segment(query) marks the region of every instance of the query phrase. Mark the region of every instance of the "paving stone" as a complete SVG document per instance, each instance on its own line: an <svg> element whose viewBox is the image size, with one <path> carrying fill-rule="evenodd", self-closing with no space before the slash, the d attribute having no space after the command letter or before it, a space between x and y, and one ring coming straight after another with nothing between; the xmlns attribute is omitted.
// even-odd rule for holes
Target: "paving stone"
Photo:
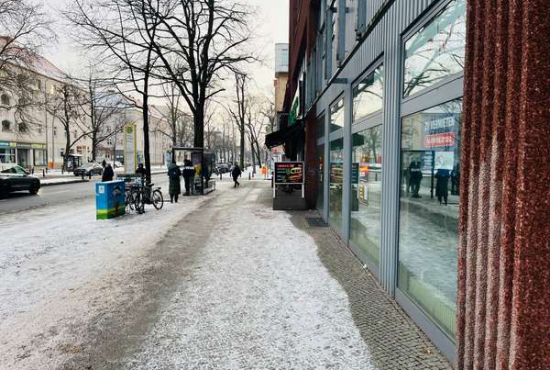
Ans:
<svg viewBox="0 0 550 370"><path fill-rule="evenodd" d="M346 292L349 298L350 309L355 323L359 330L363 339L372 353L375 362L382 370L424 370L428 369L447 370L453 370L452 366L394 300L385 293L369 270L364 269L362 264L331 228L323 228L309 227L305 217L315 217L311 211L305 212L290 212L294 226L310 234L317 244L319 257L329 272L340 284Z"/></svg>

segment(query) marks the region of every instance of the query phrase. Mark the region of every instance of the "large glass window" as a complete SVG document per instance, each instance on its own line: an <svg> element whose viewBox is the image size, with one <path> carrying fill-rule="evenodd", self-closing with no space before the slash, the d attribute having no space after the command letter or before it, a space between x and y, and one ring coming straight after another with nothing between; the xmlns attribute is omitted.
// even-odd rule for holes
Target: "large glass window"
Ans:
<svg viewBox="0 0 550 370"><path fill-rule="evenodd" d="M46 151L44 150L38 149L34 149L33 154L34 155L33 162L35 166L45 166L46 164Z"/></svg>
<svg viewBox="0 0 550 370"><path fill-rule="evenodd" d="M341 230L342 226L342 215L343 173L343 139L339 139L331 142L330 145L330 180L329 203L329 220L337 230Z"/></svg>
<svg viewBox="0 0 550 370"><path fill-rule="evenodd" d="M15 149L5 148L0 148L0 163L15 163Z"/></svg>
<svg viewBox="0 0 550 370"><path fill-rule="evenodd" d="M384 81L383 72L383 67L380 66L362 80L353 90L353 121L354 123L375 112L380 111L383 107L383 85Z"/></svg>
<svg viewBox="0 0 550 370"><path fill-rule="evenodd" d="M353 148L352 153L352 178L351 185L352 189L350 239L357 247L361 249L372 262L378 265L381 240L381 204L382 178L381 174L382 168L382 126L377 126L352 135Z"/></svg>
<svg viewBox="0 0 550 370"><path fill-rule="evenodd" d="M418 92L434 84L451 75L463 71L465 56L466 25L465 21L466 15L465 6L466 0L453 0L426 25L405 42L405 71L404 96L406 97Z"/></svg>
<svg viewBox="0 0 550 370"><path fill-rule="evenodd" d="M316 207L322 214L324 207L324 191L325 193L324 184L324 177L323 179L324 173L323 174L324 166L324 157L325 159L324 151L325 145L321 145L317 147L317 155L318 173L317 198Z"/></svg>
<svg viewBox="0 0 550 370"><path fill-rule="evenodd" d="M334 103L330 108L330 132L336 131L344 127L345 120L344 111L344 98L343 98Z"/></svg>
<svg viewBox="0 0 550 370"><path fill-rule="evenodd" d="M462 115L462 100L457 100L431 108L404 118L402 124L400 210L398 287L414 301L453 339L456 330L457 270L458 226L460 170L460 134Z"/></svg>

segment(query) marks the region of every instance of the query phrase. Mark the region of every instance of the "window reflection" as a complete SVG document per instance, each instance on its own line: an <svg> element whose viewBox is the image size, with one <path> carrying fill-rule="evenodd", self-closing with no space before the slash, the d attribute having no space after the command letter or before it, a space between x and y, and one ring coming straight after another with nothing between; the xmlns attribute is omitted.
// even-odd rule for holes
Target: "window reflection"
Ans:
<svg viewBox="0 0 550 370"><path fill-rule="evenodd" d="M330 132L333 132L344 127L345 118L344 115L344 99L342 98L334 103L330 108Z"/></svg>
<svg viewBox="0 0 550 370"><path fill-rule="evenodd" d="M383 85L384 81L383 72L383 67L379 66L376 70L365 77L353 90L353 122L356 122L375 112L380 111L383 107Z"/></svg>
<svg viewBox="0 0 550 370"><path fill-rule="evenodd" d="M351 213L350 239L374 264L378 265L381 239L381 227L382 155L382 126L377 126L353 135L352 168L352 190Z"/></svg>
<svg viewBox="0 0 550 370"><path fill-rule="evenodd" d="M404 118L402 123L401 164L402 172L401 177L398 286L428 314L453 339L456 328L457 270L458 224L460 167L460 131L462 116L462 100L456 100Z"/></svg>
<svg viewBox="0 0 550 370"><path fill-rule="evenodd" d="M343 188L342 190L343 182L343 139L339 139L331 142L330 145L330 180L329 203L329 220L337 230L341 230L342 226L342 196Z"/></svg>
<svg viewBox="0 0 550 370"><path fill-rule="evenodd" d="M465 6L465 0L453 0L433 20L406 41L405 73L404 96L407 97L428 87L451 75L462 71L464 64L466 28L465 19L466 15Z"/></svg>

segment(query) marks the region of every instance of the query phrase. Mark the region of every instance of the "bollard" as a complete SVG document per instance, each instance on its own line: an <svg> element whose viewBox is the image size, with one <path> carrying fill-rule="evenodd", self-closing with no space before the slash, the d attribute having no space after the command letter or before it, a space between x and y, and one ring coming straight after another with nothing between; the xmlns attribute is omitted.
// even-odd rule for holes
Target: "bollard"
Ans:
<svg viewBox="0 0 550 370"><path fill-rule="evenodd" d="M85 172L82 172L82 180L84 180Z"/></svg>
<svg viewBox="0 0 550 370"><path fill-rule="evenodd" d="M223 174L220 170L220 180L221 182L223 178Z"/></svg>
<svg viewBox="0 0 550 370"><path fill-rule="evenodd" d="M92 176L91 170L89 173L89 180L91 180Z"/></svg>
<svg viewBox="0 0 550 370"><path fill-rule="evenodd" d="M251 175L250 172L248 178L249 176L249 180L251 180Z"/></svg>
<svg viewBox="0 0 550 370"><path fill-rule="evenodd" d="M46 175L46 171L47 170L43 169L43 176L45 179Z"/></svg>

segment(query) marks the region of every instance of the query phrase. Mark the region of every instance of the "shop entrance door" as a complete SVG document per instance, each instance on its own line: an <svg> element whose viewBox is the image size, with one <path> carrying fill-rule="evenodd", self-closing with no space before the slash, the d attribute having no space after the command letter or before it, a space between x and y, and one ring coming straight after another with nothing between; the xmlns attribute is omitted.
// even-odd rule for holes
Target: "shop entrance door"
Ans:
<svg viewBox="0 0 550 370"><path fill-rule="evenodd" d="M30 154L30 150L28 149L17 149L17 164L22 167L26 169L31 167Z"/></svg>

